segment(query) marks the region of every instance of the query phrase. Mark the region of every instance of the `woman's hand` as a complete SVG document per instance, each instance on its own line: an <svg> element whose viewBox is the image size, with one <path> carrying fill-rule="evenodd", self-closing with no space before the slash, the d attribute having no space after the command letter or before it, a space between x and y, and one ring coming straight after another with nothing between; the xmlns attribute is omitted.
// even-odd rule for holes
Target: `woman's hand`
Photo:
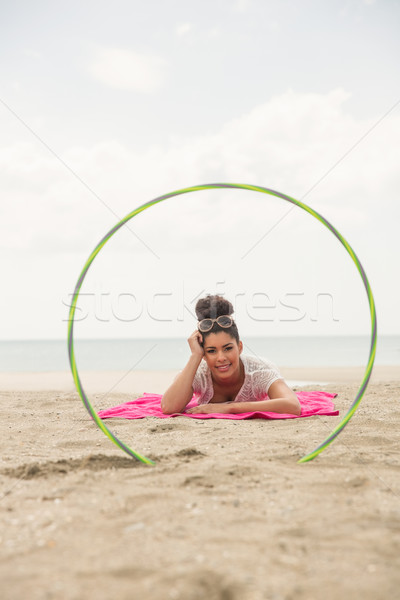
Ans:
<svg viewBox="0 0 400 600"><path fill-rule="evenodd" d="M226 414L230 414L230 408L232 404L231 402L226 402L224 403L211 403L195 406L187 410L186 409L186 413L197 414L207 414L211 413Z"/></svg>
<svg viewBox="0 0 400 600"><path fill-rule="evenodd" d="M202 358L204 355L204 350L202 346L203 342L203 337L200 332L196 329L191 335L188 339L188 341L191 351L193 355L198 356Z"/></svg>

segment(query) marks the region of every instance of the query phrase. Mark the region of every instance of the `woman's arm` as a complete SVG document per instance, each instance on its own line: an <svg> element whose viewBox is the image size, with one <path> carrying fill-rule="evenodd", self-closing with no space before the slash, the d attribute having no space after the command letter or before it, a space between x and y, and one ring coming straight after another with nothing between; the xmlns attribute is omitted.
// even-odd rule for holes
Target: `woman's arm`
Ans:
<svg viewBox="0 0 400 600"><path fill-rule="evenodd" d="M260 401L264 403L269 407L263 410L270 412L282 413L289 414L293 414L297 416L301 415L301 406L296 394L285 382L284 380L275 380L270 386L268 390L268 399Z"/></svg>
<svg viewBox="0 0 400 600"><path fill-rule="evenodd" d="M193 389L192 384L197 370L204 355L204 351L201 345L202 339L200 332L196 330L188 340L192 353L185 367L166 391L163 396L161 402L161 410L165 414L181 413L193 396Z"/></svg>
<svg viewBox="0 0 400 600"><path fill-rule="evenodd" d="M273 412L283 414L292 414L298 416L301 414L301 407L298 399L295 393L287 385L283 380L277 380L269 386L268 394L269 398L265 400L245 402L239 402L217 403L202 405L191 408L186 412L195 413L211 413L234 414L259 411L266 412Z"/></svg>
<svg viewBox="0 0 400 600"><path fill-rule="evenodd" d="M260 411L265 412L271 412L283 414L292 414L298 416L301 414L301 408L299 403L287 398L277 398L272 400L267 400L247 402L242 402L232 403L228 412L231 414Z"/></svg>

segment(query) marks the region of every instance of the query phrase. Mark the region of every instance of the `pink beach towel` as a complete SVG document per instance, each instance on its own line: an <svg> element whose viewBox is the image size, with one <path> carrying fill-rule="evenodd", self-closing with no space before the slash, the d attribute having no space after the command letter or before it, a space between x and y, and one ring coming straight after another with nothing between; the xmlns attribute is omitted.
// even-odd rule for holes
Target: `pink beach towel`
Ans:
<svg viewBox="0 0 400 600"><path fill-rule="evenodd" d="M290 419L308 417L314 415L334 416L340 413L336 410L332 400L337 394L320 391L301 391L296 393L301 405L302 411L300 416L289 414L281 414L270 412L257 411L237 414L222 414L217 412L206 414L199 414L176 413L169 415L163 414L161 407L161 400L162 396L158 394L145 393L142 397L111 408L99 411L98 415L101 419L112 418L138 419L148 417L168 418L172 417L183 416L200 419L216 418L221 419L250 419L254 418L271 419ZM191 402L186 406L189 408L197 404L197 400L194 396Z"/></svg>

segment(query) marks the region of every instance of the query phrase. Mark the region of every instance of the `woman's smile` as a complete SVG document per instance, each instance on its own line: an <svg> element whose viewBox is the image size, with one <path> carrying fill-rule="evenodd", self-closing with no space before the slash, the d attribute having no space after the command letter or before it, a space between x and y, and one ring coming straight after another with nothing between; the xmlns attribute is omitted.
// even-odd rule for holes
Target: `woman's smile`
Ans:
<svg viewBox="0 0 400 600"><path fill-rule="evenodd" d="M219 372L226 372L230 368L231 364L226 364L222 365L217 365L216 368L217 368Z"/></svg>

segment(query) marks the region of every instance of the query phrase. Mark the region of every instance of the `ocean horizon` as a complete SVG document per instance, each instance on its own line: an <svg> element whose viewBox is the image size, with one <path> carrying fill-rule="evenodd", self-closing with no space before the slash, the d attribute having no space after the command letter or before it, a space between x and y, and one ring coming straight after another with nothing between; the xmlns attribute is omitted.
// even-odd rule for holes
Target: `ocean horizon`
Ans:
<svg viewBox="0 0 400 600"><path fill-rule="evenodd" d="M74 339L75 356L79 370L91 371L147 370L151 371L178 370L184 367L189 356L189 348L185 338L145 338L141 339ZM336 367L341 366L350 367L367 365L370 347L370 336L294 336L292 337L253 337L243 338L244 353L268 359L281 367ZM35 372L66 371L70 369L68 355L67 340L8 340L0 341L0 372ZM400 366L400 335L384 336L378 337L376 365Z"/></svg>

